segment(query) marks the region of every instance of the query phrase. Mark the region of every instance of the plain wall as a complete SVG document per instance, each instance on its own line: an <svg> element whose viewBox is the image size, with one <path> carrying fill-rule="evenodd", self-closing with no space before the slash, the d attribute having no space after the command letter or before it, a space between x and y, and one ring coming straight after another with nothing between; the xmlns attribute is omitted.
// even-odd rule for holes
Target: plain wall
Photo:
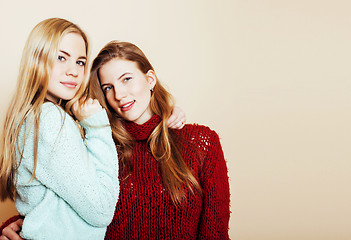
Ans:
<svg viewBox="0 0 351 240"><path fill-rule="evenodd" d="M342 240L351 239L351 189L349 185L351 181L351 112L350 81L351 29L350 0L216 0L188 0L72 1L64 0L55 2L40 0L27 1L0 1L0 112L3 116L15 85L22 49L30 31L39 21L51 17L63 17L80 25L88 34L92 44L94 57L103 45L113 39L131 41L141 47L154 66L159 78L174 95L178 105L186 112L188 121L208 125L219 133L229 169L231 197L230 237L239 240L283 240L295 239ZM0 203L0 223L15 213L13 203Z"/></svg>

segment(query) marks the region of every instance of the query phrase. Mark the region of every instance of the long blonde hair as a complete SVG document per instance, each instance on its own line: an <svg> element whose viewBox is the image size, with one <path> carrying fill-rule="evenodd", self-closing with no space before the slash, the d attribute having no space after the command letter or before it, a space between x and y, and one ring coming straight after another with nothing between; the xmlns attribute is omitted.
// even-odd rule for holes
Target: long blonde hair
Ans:
<svg viewBox="0 0 351 240"><path fill-rule="evenodd" d="M202 195L202 190L198 182L191 172L184 160L181 152L178 147L180 140L167 128L167 121L173 109L173 100L171 94L161 85L160 81L157 80L152 93L150 104L152 112L160 117L161 121L151 134L148 140L149 147L153 156L159 163L164 185L168 192L175 206L181 206L182 202L185 198L185 191L183 185L189 188L194 195L194 188ZM123 126L121 117L116 114L116 113L106 101L104 94L100 86L99 73L99 69L105 64L111 60L117 58L136 62L139 69L145 74L150 70L154 70L151 64L141 50L133 44L126 42L111 41L103 48L93 62L90 75L89 88L89 93L92 97L97 98L107 111L109 117L113 135L117 148L122 166L127 172L132 170L131 158L134 142L130 135Z"/></svg>
<svg viewBox="0 0 351 240"><path fill-rule="evenodd" d="M63 36L69 33L76 33L81 35L85 42L86 46L86 54L89 55L89 48L87 36L78 26L64 19L56 18L51 18L43 21L36 25L29 35L24 48L20 66L16 89L7 112L2 129L2 133L0 141L0 200L4 200L7 198L14 200L16 174L18 166L16 149L22 158L23 147L18 147L18 139L20 131L22 125L26 123L26 118L30 112L34 117L34 168L31 180L35 179L35 172L37 160L38 146L38 139L40 112L41 107L44 102L46 97L50 72L57 57L58 46ZM69 101L61 101L59 104L71 115L70 109L73 103L82 96L86 88L87 82L86 77L75 97ZM89 67L85 66L85 73Z"/></svg>

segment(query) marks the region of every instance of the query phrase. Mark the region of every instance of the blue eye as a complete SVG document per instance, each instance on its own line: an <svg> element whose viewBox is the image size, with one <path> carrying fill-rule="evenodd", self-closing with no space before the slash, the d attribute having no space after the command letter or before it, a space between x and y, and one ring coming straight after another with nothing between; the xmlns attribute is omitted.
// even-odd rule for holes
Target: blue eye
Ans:
<svg viewBox="0 0 351 240"><path fill-rule="evenodd" d="M106 92L112 89L112 86L107 86L109 87L106 87L102 90L105 92Z"/></svg>
<svg viewBox="0 0 351 240"><path fill-rule="evenodd" d="M65 57L59 55L58 58L59 61L65 61L66 60Z"/></svg>
<svg viewBox="0 0 351 240"><path fill-rule="evenodd" d="M127 77L122 80L125 82L126 82L132 79L132 77Z"/></svg>
<svg viewBox="0 0 351 240"><path fill-rule="evenodd" d="M80 66L85 66L86 63L83 61L77 61L76 63Z"/></svg>

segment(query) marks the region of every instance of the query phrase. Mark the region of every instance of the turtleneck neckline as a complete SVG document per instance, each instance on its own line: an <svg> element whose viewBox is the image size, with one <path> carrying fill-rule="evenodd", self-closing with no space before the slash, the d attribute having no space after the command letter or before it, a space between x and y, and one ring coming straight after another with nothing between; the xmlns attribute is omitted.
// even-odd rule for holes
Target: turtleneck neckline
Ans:
<svg viewBox="0 0 351 240"><path fill-rule="evenodd" d="M144 140L148 139L148 138L157 125L160 123L161 119L158 115L153 115L148 121L143 124L140 125L136 123L128 121L125 121L123 124L126 129L131 135L135 140Z"/></svg>

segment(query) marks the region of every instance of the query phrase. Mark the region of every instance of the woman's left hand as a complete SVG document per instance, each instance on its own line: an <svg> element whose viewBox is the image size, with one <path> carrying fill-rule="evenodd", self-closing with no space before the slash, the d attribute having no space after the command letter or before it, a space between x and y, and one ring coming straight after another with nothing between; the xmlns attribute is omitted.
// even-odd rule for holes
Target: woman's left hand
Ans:
<svg viewBox="0 0 351 240"><path fill-rule="evenodd" d="M182 129L184 126L186 122L186 116L184 111L180 108L176 106L173 109L172 114L168 120L167 124L169 128L176 129Z"/></svg>
<svg viewBox="0 0 351 240"><path fill-rule="evenodd" d="M102 107L97 99L87 98L89 99L84 98L80 100L77 100L72 106L71 111L79 121L81 121L93 115L102 110Z"/></svg>

